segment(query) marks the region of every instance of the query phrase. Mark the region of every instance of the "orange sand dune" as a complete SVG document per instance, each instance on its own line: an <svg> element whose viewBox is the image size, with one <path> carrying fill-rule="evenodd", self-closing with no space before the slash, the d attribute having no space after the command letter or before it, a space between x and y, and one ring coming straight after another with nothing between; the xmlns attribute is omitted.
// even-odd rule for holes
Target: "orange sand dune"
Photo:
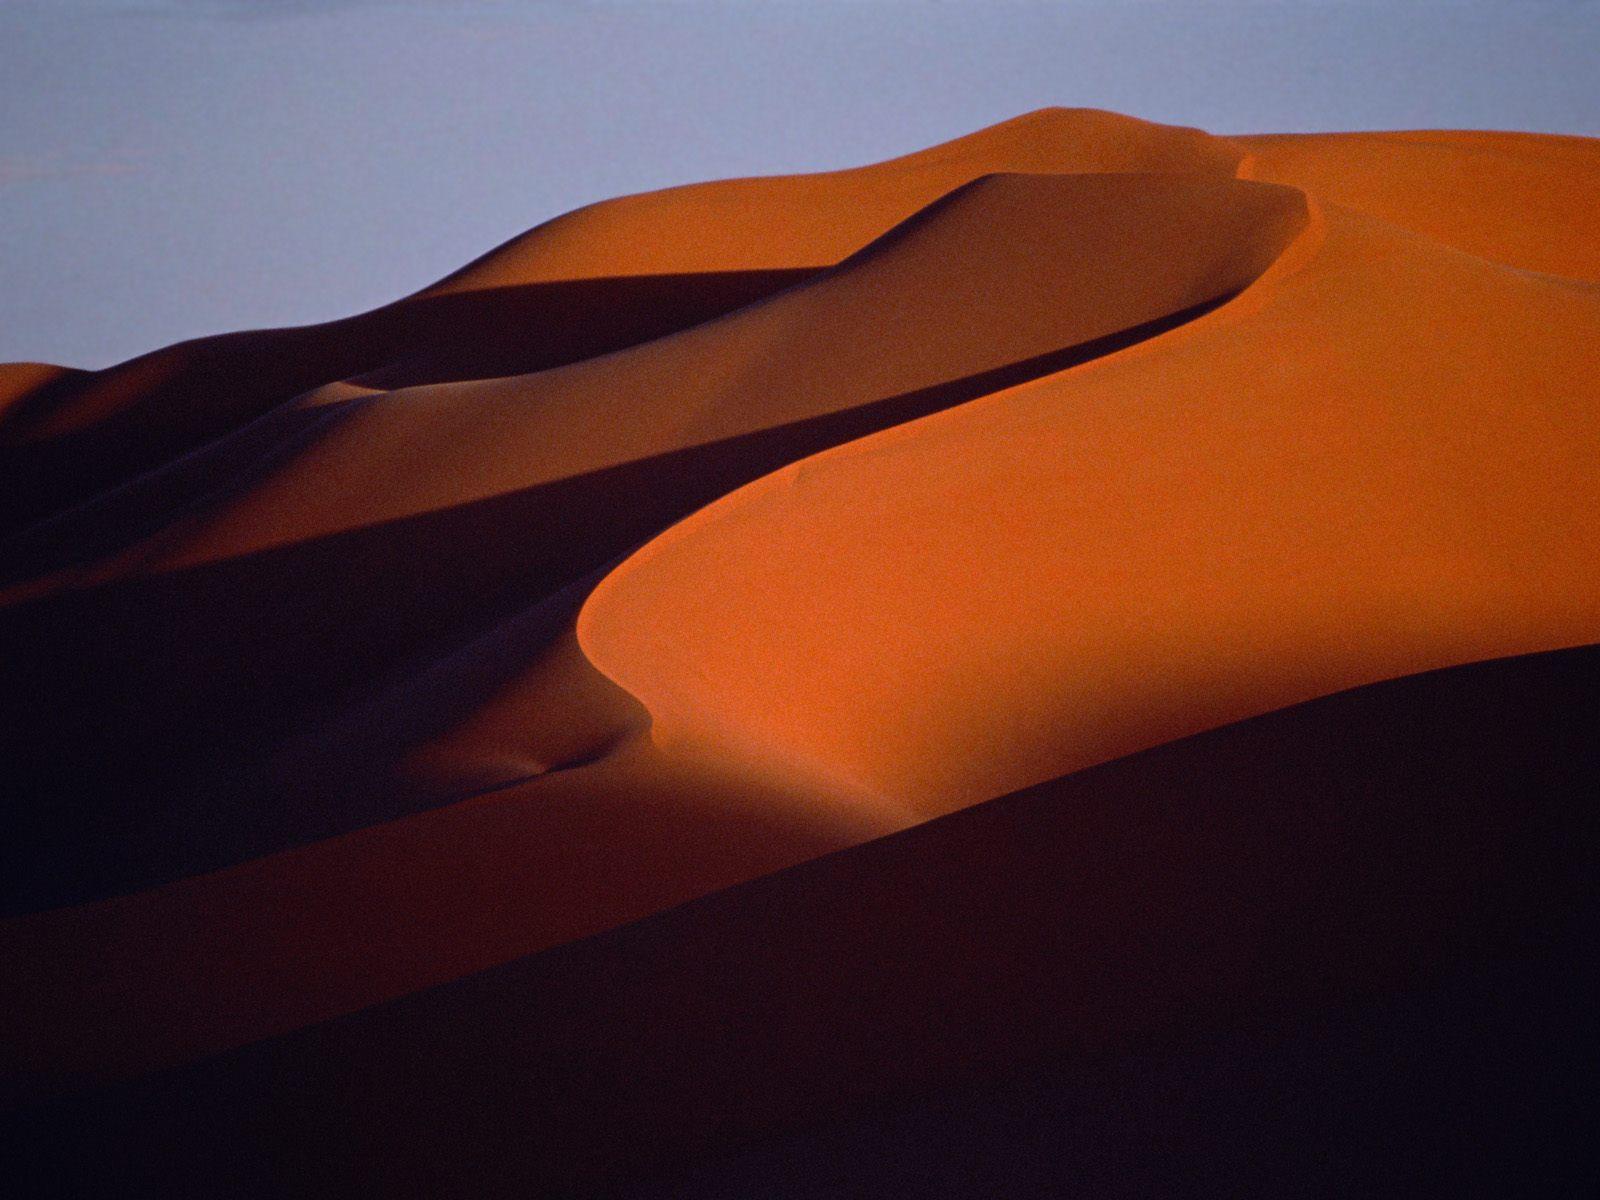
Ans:
<svg viewBox="0 0 1600 1200"><path fill-rule="evenodd" d="M1562 829L1564 853L1588 854L1577 798L1599 780L1575 733L1597 685L1592 654L1512 658L1600 642L1600 414L1600 144L1582 139L1457 132L1222 137L1093 111L1045 110L910 156L844 172L702 184L598 204L544 224L417 295L343 322L198 340L95 373L25 363L1 368L0 659L6 704L2 1093L51 1136L131 1130L103 1160L172 1185L181 1165L141 1112L229 1149L224 1175L289 1138L310 1179L325 1165L351 1192L403 1190L373 1154L461 1195L614 1176L640 1137L639 1169L840 1114L852 1103L1148 1035L1193 1036L1335 997L1375 1004L1404 982L1474 969L1582 910L1564 873L1537 887L1525 843ZM904 953L946 964L963 1007L941 1008L934 975L895 962L884 938L914 928ZM454 1033L465 1021L524 1047L511 1075ZM453 1120L425 1137L414 1123L454 1060ZM312 1071L315 1116L280 1127L285 1081ZM558 1115L550 1098L582 1079L584 1116ZM868 1003L857 985L881 958L883 991ZM1081 954L1071 979L1039 964ZM816 989L809 1017L780 998Z"/></svg>

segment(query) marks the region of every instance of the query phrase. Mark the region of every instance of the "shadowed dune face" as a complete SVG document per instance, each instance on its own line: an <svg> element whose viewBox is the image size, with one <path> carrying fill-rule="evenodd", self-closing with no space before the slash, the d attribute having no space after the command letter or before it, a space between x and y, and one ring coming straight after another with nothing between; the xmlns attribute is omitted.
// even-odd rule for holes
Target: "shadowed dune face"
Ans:
<svg viewBox="0 0 1600 1200"><path fill-rule="evenodd" d="M346 378L381 386L523 373L555 366L646 340L726 312L805 277L809 270L775 270L534 282L405 300L370 314L318 327L216 337L176 346L96 374L75 372L21 387L0 379L0 423L0 469L17 482L0 511L0 530L14 531L162 465L306 392Z"/></svg>
<svg viewBox="0 0 1600 1200"><path fill-rule="evenodd" d="M575 1194L642 1169L704 1161L689 1195L747 1177L728 1194L827 1194L829 1179L876 1179L911 1113L929 1112L941 1149L971 1171L1011 1178L1019 1128L1044 1141L1020 1146L1056 1179L1102 1184L1113 1194L1212 1195L1217 1172L1263 1196L1291 1177L1330 1197L1353 1183L1378 1192L1415 1171L1467 1187L1499 1173L1565 1180L1583 1167L1570 1114L1585 1067L1567 1039L1583 1036L1596 920L1592 795L1600 776L1592 730L1600 706L1593 648L1457 668L1344 693L1138 754L718 894L622 929L176 1072L26 1114L18 1127L25 1166L91 1195L123 1195L131 1184L176 1196L382 1191L406 1195ZM1037 1062L1048 1072L1016 1112L982 1106L941 1127L939 1085L1014 1086L1005 1073ZM765 1172L705 1154L788 1129L790 1145ZM1525 1158L1505 1158L1507 1097L1515 1097L1514 1135L1530 1137ZM977 1195L958 1178L929 1181L930 1195Z"/></svg>
<svg viewBox="0 0 1600 1200"><path fill-rule="evenodd" d="M1558 827L1587 855L1572 806L1593 773L1573 731L1593 706L1592 653L1508 659L1600 641L1600 502L1594 144L1579 139L1440 133L1222 138L1096 112L1047 110L911 156L846 172L705 184L600 204L545 224L417 295L339 323L202 339L93 374L26 363L0 369L0 469L7 479L0 606L7 804L0 833L4 1095L26 1103L275 1040L133 1089L38 1111L41 1130L117 1129L102 1161L172 1182L138 1106L252 1164L281 1136L356 1192L384 1154L451 1196L590 1179L640 1137L639 1166L810 1120L889 1090L943 1084L968 1068L1220 1028L1285 1006L1364 996L1526 946L1574 895L1564 866L1541 885L1527 847ZM306 1080L306 1118L283 1115L291 1079Z"/></svg>

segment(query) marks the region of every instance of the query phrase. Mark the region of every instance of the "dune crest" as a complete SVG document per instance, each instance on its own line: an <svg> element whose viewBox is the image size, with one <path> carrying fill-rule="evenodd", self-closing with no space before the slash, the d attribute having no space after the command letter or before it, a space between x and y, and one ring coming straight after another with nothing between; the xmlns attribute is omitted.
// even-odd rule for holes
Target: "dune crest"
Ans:
<svg viewBox="0 0 1600 1200"><path fill-rule="evenodd" d="M1466 131L1222 137L1096 111L1048 109L891 161L845 171L699 184L597 204L543 224L416 295L342 322L199 339L95 373L28 363L0 367L0 622L10 803L0 833L3 1096L23 1105L190 1065L173 1088L265 1090L270 1109L299 1065L317 1059L319 1105L386 1045L394 1106L444 1068L399 1044L526 1003L572 1040L520 1041L531 1076L508 1082L476 1047L464 1078L538 1101L571 1171L608 1130L549 1114L551 1079L650 1069L570 1024L558 974L662 988L705 1053L804 1054L813 1067L710 1072L703 1121L733 1129L743 1094L763 1129L812 1119L857 1071L861 1094L944 1079L957 1066L915 1031L918 1013L979 1038L972 1013L929 999L927 976L900 964L869 1029L831 1037L861 996L831 976L814 1029L772 994L817 965L817 950L785 943L704 971L766 1030L725 1039L665 960L697 936L759 944L764 913L793 940L812 914L858 965L880 945L879 916L849 913L844 879L893 913L909 879L992 877L966 917L905 911L926 953L975 979L1005 966L968 950L1010 918L1067 922L1110 990L1047 971L1053 932L999 939L1050 995L1000 987L982 1021L1016 1023L1006 1062L1180 1028L1186 1004L1212 1022L1321 994L1250 966L1263 946L1340 996L1366 995L1480 946L1510 946L1557 903L1532 885L1505 914L1454 902L1508 844L1495 807L1520 784L1485 767L1471 813L1452 825L1446 765L1417 794L1438 846L1387 823L1376 797L1407 804L1404 746L1466 754L1445 728L1458 710L1482 739L1516 695L1540 711L1592 704L1593 643L1600 642L1600 416L1591 393L1600 362L1600 151L1594 141ZM1135 843L1174 863L1171 821L1191 801L1248 831L1249 862L1210 840L1219 868L1267 895L1275 848L1306 862L1350 798L1388 896L1405 893L1399 844L1418 857L1415 912L1367 908L1358 864L1332 866L1326 895L1285 884L1258 937L1215 895L1194 910L1218 922L1216 956L1123 960L1092 913L1139 941L1137 906L1109 884L1117 802L1141 814ZM1316 758L1319 732L1404 719L1400 696L1441 726L1404 732L1382 766ZM1005 868L1034 827L1029 871L1055 881L1084 854L1086 916L1045 905ZM666 1111L680 1081L618 1101L669 1154L705 1140ZM1346 918L1370 934L1370 954L1289 955L1292 928L1341 929ZM1508 762L1534 762L1556 735L1504 721ZM657 1036L649 1021L599 1004L595 1038ZM877 1032L927 1068L900 1072L872 1059ZM1268 783L1229 783L1277 744L1286 756ZM1294 778L1305 782L1304 826L1282 805ZM1146 967L1163 982L1158 1004L1129 982Z"/></svg>

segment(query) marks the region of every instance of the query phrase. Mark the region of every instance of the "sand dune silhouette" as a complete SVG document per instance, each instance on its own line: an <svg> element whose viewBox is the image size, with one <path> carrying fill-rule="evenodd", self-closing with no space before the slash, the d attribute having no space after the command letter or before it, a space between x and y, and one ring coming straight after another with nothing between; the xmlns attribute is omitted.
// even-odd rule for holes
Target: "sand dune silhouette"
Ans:
<svg viewBox="0 0 1600 1200"><path fill-rule="evenodd" d="M829 1194L830 1178L893 1191L873 1146L932 1163L918 1194L989 1195L1011 1184L1119 1194L1216 1194L1206 1179L1340 1194L1392 1184L1408 1146L1445 1174L1584 1180L1597 1169L1572 1125L1567 1046L1585 1036L1583 948L1594 926L1600 509L1600 145L1584 139L1459 132L1221 137L1089 110L1044 110L905 158L843 172L701 184L595 205L542 225L415 296L341 322L191 341L97 373L26 363L0 368L0 668L5 674L1 1088L39 1194ZM1360 1097L1394 1060L1411 1073L1381 1105ZM1522 1048L1454 1067L1484 1039Z"/></svg>

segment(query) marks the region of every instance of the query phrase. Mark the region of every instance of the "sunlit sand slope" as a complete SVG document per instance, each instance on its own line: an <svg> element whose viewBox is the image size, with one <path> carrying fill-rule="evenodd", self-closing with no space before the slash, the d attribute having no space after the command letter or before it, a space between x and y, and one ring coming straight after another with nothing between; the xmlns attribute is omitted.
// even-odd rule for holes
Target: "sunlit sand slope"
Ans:
<svg viewBox="0 0 1600 1200"><path fill-rule="evenodd" d="M353 1193L469 1194L582 1184L773 1136L915 1091L1156 1038L1232 1037L1248 1023L1441 987L1521 956L1559 977L1555 932L1585 918L1595 767L1587 742L1600 638L1600 147L1586 139L1452 132L1222 137L1089 110L1044 110L903 158L842 172L701 184L601 203L544 224L410 298L325 326L220 335L94 372L29 363L0 367L0 695L4 695L0 1092L36 1129L39 1163L89 1128L106 1138L82 1187L111 1190L117 1169L178 1195L189 1144L194 1195L307 1190L319 1173Z"/></svg>

